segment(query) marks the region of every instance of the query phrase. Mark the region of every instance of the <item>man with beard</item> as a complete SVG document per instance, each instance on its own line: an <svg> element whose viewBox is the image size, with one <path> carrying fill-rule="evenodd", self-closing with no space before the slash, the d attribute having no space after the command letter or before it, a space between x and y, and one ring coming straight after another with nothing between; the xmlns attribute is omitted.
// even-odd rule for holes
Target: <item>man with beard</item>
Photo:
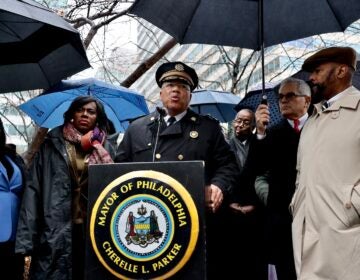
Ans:
<svg viewBox="0 0 360 280"><path fill-rule="evenodd" d="M298 280L310 279L315 280L335 279L348 280L359 279L360 271L360 136L360 91L352 86L352 79L356 65L356 52L350 47L333 47L319 51L304 61L302 68L311 73L310 80L316 97L321 97L322 101L314 105L314 110L302 133L299 145L297 168L298 174L296 188L291 205L293 216L293 229L294 252Z"/></svg>
<svg viewBox="0 0 360 280"><path fill-rule="evenodd" d="M249 151L248 160L244 172L248 173L249 183L254 187L254 181L256 176L267 174L268 192L265 209L266 220L265 225L265 234L266 246L263 248L269 264L275 265L278 280L296 280L296 274L293 256L291 226L292 219L289 209L290 202L295 189L297 149L301 130L307 120L308 116L307 112L311 101L311 89L305 81L293 78L288 78L282 82L279 88L279 105L280 111L284 119L277 124L269 128L266 126L270 120L270 114L268 105L264 104L260 104L256 111L256 139L252 143Z"/></svg>

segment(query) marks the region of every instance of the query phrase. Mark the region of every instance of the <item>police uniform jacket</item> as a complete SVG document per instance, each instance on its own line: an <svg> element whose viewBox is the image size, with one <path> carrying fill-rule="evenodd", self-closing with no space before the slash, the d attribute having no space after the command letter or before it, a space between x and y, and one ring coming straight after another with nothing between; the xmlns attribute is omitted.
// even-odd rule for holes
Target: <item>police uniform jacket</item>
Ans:
<svg viewBox="0 0 360 280"><path fill-rule="evenodd" d="M221 188L224 194L231 189L235 182L238 175L236 160L234 155L225 139L218 121L208 116L200 116L188 108L187 114L179 121L167 127L160 113L156 111L144 117L137 119L130 124L118 149L115 162L137 162L182 161L203 160L205 163L205 185L214 184Z"/></svg>

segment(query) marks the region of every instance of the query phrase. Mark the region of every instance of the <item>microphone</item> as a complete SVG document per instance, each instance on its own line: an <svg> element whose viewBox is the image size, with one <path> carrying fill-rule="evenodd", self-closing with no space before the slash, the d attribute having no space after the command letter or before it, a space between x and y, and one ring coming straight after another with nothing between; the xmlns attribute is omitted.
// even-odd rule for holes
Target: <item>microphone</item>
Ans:
<svg viewBox="0 0 360 280"><path fill-rule="evenodd" d="M156 109L158 112L159 113L159 117L163 117L167 115L167 114L165 109L160 107L156 107Z"/></svg>
<svg viewBox="0 0 360 280"><path fill-rule="evenodd" d="M158 107L156 107L157 112L158 110L159 115L157 119L158 123L158 125L155 139L155 143L153 147L152 162L155 162L155 154L158 143L158 140L161 126L163 122L163 117L166 116L167 113L166 113L165 109Z"/></svg>

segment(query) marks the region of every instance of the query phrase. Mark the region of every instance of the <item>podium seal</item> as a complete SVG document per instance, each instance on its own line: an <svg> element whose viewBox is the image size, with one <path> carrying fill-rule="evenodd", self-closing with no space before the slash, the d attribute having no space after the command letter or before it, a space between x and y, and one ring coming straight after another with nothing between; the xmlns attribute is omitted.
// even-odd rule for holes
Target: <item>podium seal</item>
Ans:
<svg viewBox="0 0 360 280"><path fill-rule="evenodd" d="M145 170L129 172L117 178L104 188L97 199L91 212L90 221L90 238L93 249L98 259L105 268L116 277L122 279L165 279L177 273L187 262L195 249L199 232L199 221L197 209L191 196L183 185L173 178L161 172Z"/></svg>

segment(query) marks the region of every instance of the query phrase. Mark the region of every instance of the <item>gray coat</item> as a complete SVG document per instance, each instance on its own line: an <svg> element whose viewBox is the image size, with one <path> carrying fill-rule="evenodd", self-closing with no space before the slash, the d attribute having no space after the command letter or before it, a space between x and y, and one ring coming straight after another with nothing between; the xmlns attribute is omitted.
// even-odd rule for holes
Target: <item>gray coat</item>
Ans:
<svg viewBox="0 0 360 280"><path fill-rule="evenodd" d="M72 278L72 223L71 219L72 185L69 170L69 161L62 132L62 127L57 127L48 133L48 135L41 147L35 156L29 171L29 177L25 188L22 206L20 212L16 242L16 252L19 253L32 256L31 271L31 279L41 280L42 279L67 280ZM113 149L105 142L105 149L109 151L110 155L114 155Z"/></svg>

